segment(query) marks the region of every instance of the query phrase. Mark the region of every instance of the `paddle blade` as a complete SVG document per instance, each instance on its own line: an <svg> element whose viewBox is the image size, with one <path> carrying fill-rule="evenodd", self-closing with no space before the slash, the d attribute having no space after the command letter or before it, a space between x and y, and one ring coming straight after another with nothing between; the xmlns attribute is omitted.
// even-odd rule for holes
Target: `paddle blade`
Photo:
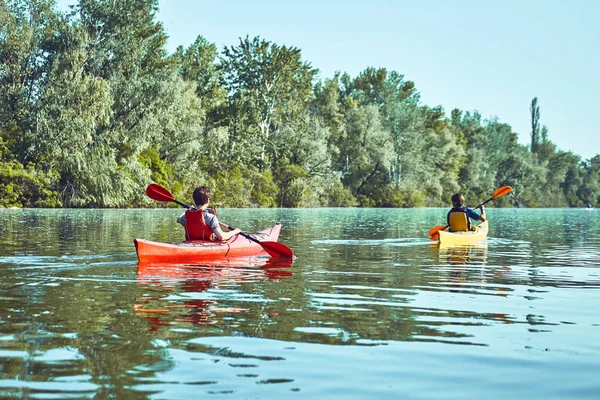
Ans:
<svg viewBox="0 0 600 400"><path fill-rule="evenodd" d="M502 186L495 191L492 197L494 199L504 196L512 192L513 190L513 188L509 186Z"/></svg>
<svg viewBox="0 0 600 400"><path fill-rule="evenodd" d="M164 202L171 202L175 201L171 193L166 189L159 185L155 184L151 184L147 187L146 192L147 196L154 200Z"/></svg>
<svg viewBox="0 0 600 400"><path fill-rule="evenodd" d="M289 258L293 257L293 253L291 249L282 243L270 241L260 241L259 243L267 253L273 257Z"/></svg>
<svg viewBox="0 0 600 400"><path fill-rule="evenodd" d="M432 237L438 234L439 231L442 230L446 229L446 226L437 226L433 228L429 231L429 236Z"/></svg>

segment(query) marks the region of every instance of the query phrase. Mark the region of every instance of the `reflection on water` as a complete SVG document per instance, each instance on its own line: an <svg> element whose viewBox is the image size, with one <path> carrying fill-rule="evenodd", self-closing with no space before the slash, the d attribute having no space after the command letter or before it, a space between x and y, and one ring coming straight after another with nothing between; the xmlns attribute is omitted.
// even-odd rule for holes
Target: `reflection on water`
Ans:
<svg viewBox="0 0 600 400"><path fill-rule="evenodd" d="M486 263L487 259L488 243L486 242L481 243L462 245L453 245L439 244L436 246L438 249L438 256L441 263L445 263L457 265L463 265L467 264L476 265L482 265Z"/></svg>
<svg viewBox="0 0 600 400"><path fill-rule="evenodd" d="M217 322L220 314L223 318L232 313L248 312L248 308L222 307L219 302L220 293L227 292L230 296L239 285L256 283L267 280L278 281L292 276L291 268L293 261L288 259L282 260L272 258L250 257L205 264L192 264L138 263L138 283L148 289L149 293L139 297L134 305L136 315L146 317L153 331L162 326L168 326L182 322L194 324L213 324Z"/></svg>
<svg viewBox="0 0 600 400"><path fill-rule="evenodd" d="M572 210L487 210L491 222L489 240L480 244L446 247L431 244L426 232L445 218L445 209L390 210L336 209L308 210L221 210L220 218L249 232L280 221L283 227L281 239L297 256L293 263L258 257L207 264L138 264L131 239L137 237L174 243L184 236L175 219L181 210L0 210L0 383L0 398L157 398L182 399L207 397L280 399L291 397L314 399L478 398L489 397L540 399L596 399L600 389L596 374L600 370L597 307L600 302L600 212Z"/></svg>

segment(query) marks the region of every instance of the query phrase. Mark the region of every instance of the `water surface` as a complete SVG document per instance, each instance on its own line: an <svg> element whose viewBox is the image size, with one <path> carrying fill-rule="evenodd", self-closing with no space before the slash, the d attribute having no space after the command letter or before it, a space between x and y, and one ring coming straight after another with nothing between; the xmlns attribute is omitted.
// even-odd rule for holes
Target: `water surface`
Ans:
<svg viewBox="0 0 600 400"><path fill-rule="evenodd" d="M440 247L428 241L427 230L444 222L444 209L406 209L219 210L222 221L251 232L281 221L283 227L280 240L294 250L296 257L292 265L260 257L202 265L138 267L132 240L136 237L169 242L181 240L184 234L174 220L181 210L0 210L0 398L129 398L133 399L246 398L408 399L459 398L594 399L600 398L600 318L600 215L596 209L489 209L490 238L483 244L461 247Z"/></svg>

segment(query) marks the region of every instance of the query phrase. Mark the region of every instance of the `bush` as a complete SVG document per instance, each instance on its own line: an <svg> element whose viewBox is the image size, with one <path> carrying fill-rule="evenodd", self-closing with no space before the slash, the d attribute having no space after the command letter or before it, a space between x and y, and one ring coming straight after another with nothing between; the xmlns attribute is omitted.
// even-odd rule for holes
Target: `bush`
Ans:
<svg viewBox="0 0 600 400"><path fill-rule="evenodd" d="M286 165L277 171L277 183L280 189L277 199L280 206L286 208L296 208L301 206L304 197L309 195L311 191L308 183L309 173L298 165L289 164L291 165Z"/></svg>
<svg viewBox="0 0 600 400"><path fill-rule="evenodd" d="M60 207L61 205L57 191L52 189L58 180L58 174L52 171L46 172L36 170L33 164L29 164L25 169L21 163L15 161L0 162L0 207L42 207L49 208Z"/></svg>
<svg viewBox="0 0 600 400"><path fill-rule="evenodd" d="M274 182L270 172L261 172L255 167L247 167L233 166L230 170L226 171L220 170L211 176L209 185L211 188L215 201L214 205L221 207L243 208L248 207L275 207L276 203L277 187Z"/></svg>

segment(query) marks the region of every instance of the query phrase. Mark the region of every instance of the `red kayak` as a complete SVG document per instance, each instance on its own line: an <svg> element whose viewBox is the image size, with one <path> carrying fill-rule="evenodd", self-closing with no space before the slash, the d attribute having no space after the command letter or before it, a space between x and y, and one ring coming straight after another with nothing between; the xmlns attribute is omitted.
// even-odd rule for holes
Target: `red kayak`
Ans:
<svg viewBox="0 0 600 400"><path fill-rule="evenodd" d="M281 224L277 224L267 229L247 235L256 240L256 241L251 240L239 234L234 236L227 241L202 241L198 240L190 241L185 241L173 244L151 241L143 239L134 239L138 259L140 263L153 262L167 262L221 260L219 259L253 256L268 256L262 245L255 242L277 242L281 228Z"/></svg>

